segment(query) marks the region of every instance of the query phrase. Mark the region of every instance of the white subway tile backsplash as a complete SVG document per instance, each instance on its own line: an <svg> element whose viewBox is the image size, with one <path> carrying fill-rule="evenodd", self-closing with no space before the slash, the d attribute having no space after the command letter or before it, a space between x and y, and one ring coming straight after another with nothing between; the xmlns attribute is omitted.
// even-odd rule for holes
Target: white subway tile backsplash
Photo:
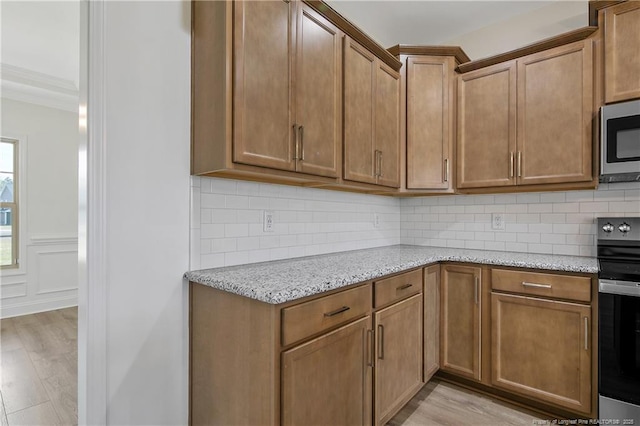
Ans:
<svg viewBox="0 0 640 426"><path fill-rule="evenodd" d="M556 234L575 234L579 233L579 224L568 224L564 223L566 224L554 224L553 227L553 232Z"/></svg>
<svg viewBox="0 0 640 426"><path fill-rule="evenodd" d="M534 233L519 233L517 237L517 242L532 243L539 243L541 242L540 238L540 234Z"/></svg>
<svg viewBox="0 0 640 426"><path fill-rule="evenodd" d="M565 244L566 240L566 238L565 234L557 234L552 233L548 234L541 234L540 242L542 243L551 244Z"/></svg>
<svg viewBox="0 0 640 426"><path fill-rule="evenodd" d="M633 213L637 212L640 207L640 201L615 201L609 203L611 211L622 213Z"/></svg>
<svg viewBox="0 0 640 426"><path fill-rule="evenodd" d="M598 213L605 213L609 211L609 202L598 201L600 202L581 202L579 211L585 213L589 212Z"/></svg>
<svg viewBox="0 0 640 426"><path fill-rule="evenodd" d="M417 197L401 199L379 196L212 178L193 177L191 187L191 269L197 269L265 261L402 243L460 248L587 256L595 256L596 218L600 216L640 216L640 182L600 185L599 190L538 193ZM275 224L273 233L263 232L263 210L271 210L274 214ZM502 213L506 226L505 230L492 229L492 213ZM379 227L374 226L374 213L379 217Z"/></svg>
<svg viewBox="0 0 640 426"><path fill-rule="evenodd" d="M564 245L554 245L552 254L565 255L572 255L579 256L580 254L580 246Z"/></svg>
<svg viewBox="0 0 640 426"><path fill-rule="evenodd" d="M224 238L224 224L201 224L201 238L205 239L218 238Z"/></svg>
<svg viewBox="0 0 640 426"><path fill-rule="evenodd" d="M528 248L527 243L523 243L507 242L505 247L507 251L524 252L526 252Z"/></svg>
<svg viewBox="0 0 640 426"><path fill-rule="evenodd" d="M308 188L192 176L191 225L191 269L200 269L266 261L324 253L398 244L400 240L401 209L399 199L389 197L347 193ZM428 206L406 221L412 224L419 224L419 228L429 229L429 222L423 222L423 215L430 212ZM265 232L262 223L264 209L274 212L274 232ZM412 203L422 208L423 200L417 197ZM378 214L379 226L374 226L374 213ZM413 233L416 226L411 227Z"/></svg>
<svg viewBox="0 0 640 426"><path fill-rule="evenodd" d="M529 204L527 208L528 212L531 213L551 213L553 210L553 204L545 203L540 203L538 204Z"/></svg>
<svg viewBox="0 0 640 426"><path fill-rule="evenodd" d="M601 216L640 216L640 182L614 184L601 184L598 190L539 193L425 197L422 205L431 207L431 215L415 220L409 216L402 216L401 224L403 231L401 242L411 244L450 247L476 247L488 250L514 251L536 253L596 256L596 219ZM491 224L491 213L504 213L506 230L493 230ZM420 236L417 231L423 228L424 222L428 222L433 234ZM465 207L465 214L451 214L448 206ZM480 206L484 206L484 215L474 214L473 222L469 220L468 213L478 211ZM400 209L402 214L410 207L409 200L401 200ZM468 239L471 231L475 233L472 240ZM457 232L462 224L464 232ZM491 234L494 238L489 240Z"/></svg>
<svg viewBox="0 0 640 426"><path fill-rule="evenodd" d="M625 190L625 200L628 201L640 201L640 190Z"/></svg>
<svg viewBox="0 0 640 426"><path fill-rule="evenodd" d="M540 201L543 203L564 203L566 200L566 196L564 192L552 192L550 193L544 193L540 194Z"/></svg>
<svg viewBox="0 0 640 426"><path fill-rule="evenodd" d="M558 203L552 204L554 213L575 213L580 211L580 203L574 202L576 203L567 202L569 203Z"/></svg>

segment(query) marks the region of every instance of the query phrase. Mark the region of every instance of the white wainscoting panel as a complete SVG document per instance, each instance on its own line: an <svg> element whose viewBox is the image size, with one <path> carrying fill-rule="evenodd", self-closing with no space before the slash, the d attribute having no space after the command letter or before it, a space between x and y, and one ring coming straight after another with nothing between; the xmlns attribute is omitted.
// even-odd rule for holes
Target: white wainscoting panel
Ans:
<svg viewBox="0 0 640 426"><path fill-rule="evenodd" d="M25 273L16 275L8 274L1 277L0 296L1 303L0 318L5 318L24 315L77 305L78 277L78 240L76 235L33 235L26 239L26 255L23 259L23 268Z"/></svg>
<svg viewBox="0 0 640 426"><path fill-rule="evenodd" d="M0 297L2 300L14 298L25 297L27 294L27 285L26 281L17 282L13 283L5 283L3 280L0 290Z"/></svg>
<svg viewBox="0 0 640 426"><path fill-rule="evenodd" d="M77 259L78 253L77 248L73 250L64 249L48 250L39 249L35 250L37 278L36 294L47 294L73 290L77 290Z"/></svg>

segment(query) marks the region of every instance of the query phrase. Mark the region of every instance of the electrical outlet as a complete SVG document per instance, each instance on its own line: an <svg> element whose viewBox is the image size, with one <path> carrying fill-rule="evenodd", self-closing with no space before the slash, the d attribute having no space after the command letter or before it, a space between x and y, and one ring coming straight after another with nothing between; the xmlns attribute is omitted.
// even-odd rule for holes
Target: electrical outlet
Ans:
<svg viewBox="0 0 640 426"><path fill-rule="evenodd" d="M263 232L274 232L274 213L275 212L267 210L263 211Z"/></svg>
<svg viewBox="0 0 640 426"><path fill-rule="evenodd" d="M492 213L492 229L495 230L505 230L505 225L504 214L502 213Z"/></svg>
<svg viewBox="0 0 640 426"><path fill-rule="evenodd" d="M380 224L380 217L378 213L374 213L373 216L373 224L374 228L379 228Z"/></svg>

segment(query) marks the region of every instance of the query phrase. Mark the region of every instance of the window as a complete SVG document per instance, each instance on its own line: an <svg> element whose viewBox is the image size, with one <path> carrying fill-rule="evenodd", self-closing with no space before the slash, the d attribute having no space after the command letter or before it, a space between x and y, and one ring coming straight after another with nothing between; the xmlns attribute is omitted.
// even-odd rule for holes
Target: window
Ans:
<svg viewBox="0 0 640 426"><path fill-rule="evenodd" d="M18 157L18 140L6 138L0 138L0 268L14 268L18 267L18 201L17 197L18 193L17 171Z"/></svg>

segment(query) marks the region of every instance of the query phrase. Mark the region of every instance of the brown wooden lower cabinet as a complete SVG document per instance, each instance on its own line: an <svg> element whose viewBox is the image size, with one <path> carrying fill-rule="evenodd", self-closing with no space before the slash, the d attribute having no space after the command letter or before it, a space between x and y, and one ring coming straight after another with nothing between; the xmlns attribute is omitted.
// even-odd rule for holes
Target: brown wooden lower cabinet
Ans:
<svg viewBox="0 0 640 426"><path fill-rule="evenodd" d="M491 293L492 339L492 367L491 384L496 387L584 413L589 413L591 409L592 360L591 341L591 307L586 305L514 295Z"/></svg>
<svg viewBox="0 0 640 426"><path fill-rule="evenodd" d="M441 329L441 365L443 370L471 379L481 381L481 280L481 267L449 264L442 267L441 299L442 318Z"/></svg>
<svg viewBox="0 0 640 426"><path fill-rule="evenodd" d="M438 370L443 377L561 416L597 416L596 350L597 334L597 287L593 276L585 274L550 273L512 268L491 268L479 265L445 263L385 277L312 298L273 305L194 283L190 283L190 425L258 424L263 425L359 425L386 424Z"/></svg>
<svg viewBox="0 0 640 426"><path fill-rule="evenodd" d="M282 425L371 425L372 356L371 349L370 317L366 317L287 351L282 354Z"/></svg>
<svg viewBox="0 0 640 426"><path fill-rule="evenodd" d="M384 425L417 393L422 386L422 294L414 296L375 313L376 348L375 377L375 402L376 424Z"/></svg>
<svg viewBox="0 0 640 426"><path fill-rule="evenodd" d="M441 265L437 264L424 268L424 287L423 291L424 333L423 352L424 350L423 369L423 382L427 382L440 369L440 266Z"/></svg>

